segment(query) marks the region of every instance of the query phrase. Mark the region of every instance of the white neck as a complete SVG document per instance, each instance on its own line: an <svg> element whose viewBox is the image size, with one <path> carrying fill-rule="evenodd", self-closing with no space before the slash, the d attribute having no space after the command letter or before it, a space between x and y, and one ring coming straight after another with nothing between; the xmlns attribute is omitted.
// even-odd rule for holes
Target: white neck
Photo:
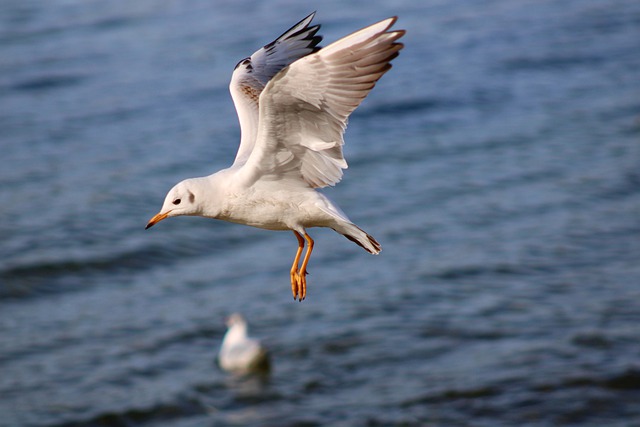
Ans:
<svg viewBox="0 0 640 427"><path fill-rule="evenodd" d="M243 323L237 323L232 326L228 331L225 336L223 341L223 345L233 345L240 342L246 340L247 336L247 325Z"/></svg>

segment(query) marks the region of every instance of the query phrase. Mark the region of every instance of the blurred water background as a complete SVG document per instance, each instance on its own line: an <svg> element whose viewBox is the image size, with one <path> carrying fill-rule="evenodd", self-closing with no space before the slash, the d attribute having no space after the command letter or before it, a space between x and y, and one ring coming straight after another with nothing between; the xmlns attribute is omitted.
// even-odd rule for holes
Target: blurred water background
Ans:
<svg viewBox="0 0 640 427"><path fill-rule="evenodd" d="M0 7L0 426L6 426L454 426L640 425L640 3L636 0L509 1L327 1L314 5L290 1L188 1L4 0ZM350 166L342 183L325 191L354 221L382 242L383 252L376 258L329 230L311 229L317 244L310 264L309 295L303 303L292 302L288 271L296 246L295 236L198 218L171 219L145 232L144 224L160 207L167 190L182 178L205 175L231 164L240 134L227 86L235 64L316 8L325 44L380 19L398 14L406 46L392 68L350 120L345 149ZM221 372L213 362L224 331L223 317L236 310L248 317L253 335L263 338L272 351L274 370L268 378L240 378Z"/></svg>

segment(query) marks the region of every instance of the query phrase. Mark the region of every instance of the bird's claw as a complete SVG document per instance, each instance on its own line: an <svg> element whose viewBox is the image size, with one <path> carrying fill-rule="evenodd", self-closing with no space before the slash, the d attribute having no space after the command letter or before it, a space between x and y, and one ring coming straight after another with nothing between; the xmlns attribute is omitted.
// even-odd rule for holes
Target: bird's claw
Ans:
<svg viewBox="0 0 640 427"><path fill-rule="evenodd" d="M306 271L302 272L296 271L291 273L291 278L292 292L294 300L303 301L306 297L306 275L308 274Z"/></svg>

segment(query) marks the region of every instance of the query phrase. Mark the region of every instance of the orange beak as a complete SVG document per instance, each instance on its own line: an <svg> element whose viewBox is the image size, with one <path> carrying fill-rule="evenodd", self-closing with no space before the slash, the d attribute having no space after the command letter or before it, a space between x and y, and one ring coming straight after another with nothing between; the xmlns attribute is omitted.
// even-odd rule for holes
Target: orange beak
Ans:
<svg viewBox="0 0 640 427"><path fill-rule="evenodd" d="M171 211L168 211L164 213L159 213L149 220L148 224L146 225L145 229L147 229L151 227L157 223L163 220L168 217L168 216Z"/></svg>

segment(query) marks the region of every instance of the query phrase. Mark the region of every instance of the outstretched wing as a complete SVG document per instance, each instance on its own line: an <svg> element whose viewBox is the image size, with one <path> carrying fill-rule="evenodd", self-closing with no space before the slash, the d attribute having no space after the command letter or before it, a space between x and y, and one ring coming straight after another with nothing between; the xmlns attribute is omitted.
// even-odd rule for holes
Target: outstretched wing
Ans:
<svg viewBox="0 0 640 427"><path fill-rule="evenodd" d="M316 34L320 27L319 25L308 27L315 15L315 11L288 30L275 40L261 48L251 56L240 61L235 67L230 84L230 90L239 119L241 130L241 141L234 165L244 163L251 152L255 142L258 127L259 101L260 94L269 81L281 70L298 59L318 50L317 45L323 38Z"/></svg>
<svg viewBox="0 0 640 427"><path fill-rule="evenodd" d="M395 41L404 35L404 30L388 31L395 21L394 17L374 24L339 40L326 47L291 64L272 79L261 94L259 104L259 124L256 145L243 168L244 178L248 180L289 178L303 180L314 188L335 184L342 179L342 169L348 167L342 153L343 137L349 116L368 94L381 76L391 68L390 62L404 45Z"/></svg>

